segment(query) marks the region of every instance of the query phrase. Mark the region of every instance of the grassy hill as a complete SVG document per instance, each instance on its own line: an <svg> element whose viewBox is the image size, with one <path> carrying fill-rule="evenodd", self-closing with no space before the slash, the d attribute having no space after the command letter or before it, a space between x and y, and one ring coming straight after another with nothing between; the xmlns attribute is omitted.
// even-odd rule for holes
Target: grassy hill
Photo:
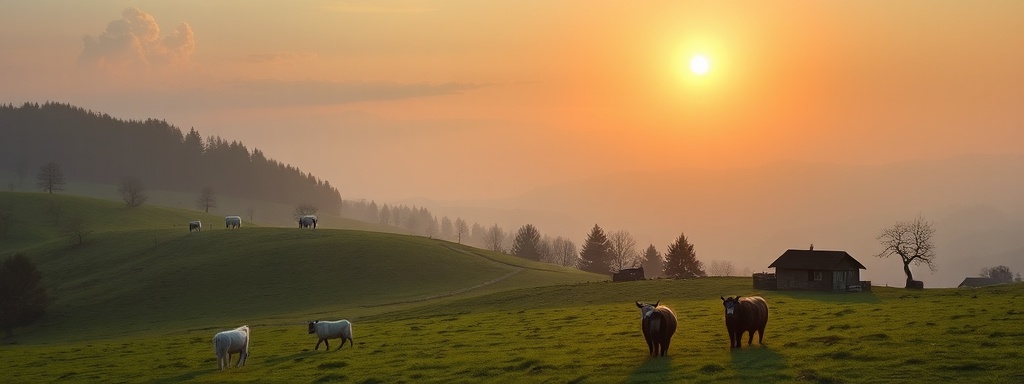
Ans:
<svg viewBox="0 0 1024 384"><path fill-rule="evenodd" d="M42 224L23 224L17 236L36 239L0 243L0 256L18 248L39 263L55 301L50 315L39 325L17 330L17 336L0 347L4 382L264 382L313 383L524 382L617 383L624 382L765 383L1024 382L1024 357L1018 345L1024 333L1024 283L976 289L935 289L916 291L882 287L863 293L756 292L748 278L714 278L611 283L598 276L420 237L346 230L306 230L262 227L189 233L179 224L155 224L195 217L195 212L156 209L144 220L132 221L121 215L136 215L116 204L64 196L63 201L95 216L98 229L83 246L72 246ZM763 294L772 310L763 345L729 349L719 296ZM676 310L680 325L667 358L650 359L640 331L635 301L660 301ZM246 367L218 373L211 343L212 334L244 324L253 327L251 354ZM305 319L353 319L355 346L329 352L312 350L317 340L306 333ZM16 201L19 209L44 206L49 195L0 193L0 205Z"/></svg>
<svg viewBox="0 0 1024 384"><path fill-rule="evenodd" d="M778 382L815 383L890 383L951 382L964 383L1021 382L1024 378L1019 341L1024 334L1024 312L1012 304L1022 302L1024 284L971 290L942 289L913 292L881 287L870 293L847 294L763 292L772 310L763 345L730 350L724 329L720 295L752 293L747 278L708 278L693 280L658 280L623 283L602 282L518 289L364 317L353 321L355 346L326 352L311 350L316 342L301 323L253 324L251 353L247 366L218 373L210 339L216 331L235 327L241 323L224 323L209 327L56 344L10 345L0 348L7 374L15 382L81 381L174 383L273 382L306 383L523 382L612 383L630 382L755 383ZM650 359L641 334L635 300L658 300L676 310L681 323L667 358ZM321 316L332 319L348 316L343 310Z"/></svg>
<svg viewBox="0 0 1024 384"><path fill-rule="evenodd" d="M279 321L294 322L322 312L343 310L348 317L376 313L389 305L412 306L461 294L476 295L511 288L600 280L606 277L502 255L439 240L395 234L349 230L255 227L248 224L234 231L210 224L202 232L187 232L187 221L197 219L219 224L221 217L190 211L143 206L132 210L110 201L62 195L0 192L0 206L10 207L15 224L0 245L0 256L20 251L38 264L53 301L48 316L38 325L19 330L19 343L42 343L72 339L80 340L154 330L178 329L257 320L264 323ZM92 232L81 246L62 238L47 211L54 205L61 207L62 221L76 214L86 217Z"/></svg>

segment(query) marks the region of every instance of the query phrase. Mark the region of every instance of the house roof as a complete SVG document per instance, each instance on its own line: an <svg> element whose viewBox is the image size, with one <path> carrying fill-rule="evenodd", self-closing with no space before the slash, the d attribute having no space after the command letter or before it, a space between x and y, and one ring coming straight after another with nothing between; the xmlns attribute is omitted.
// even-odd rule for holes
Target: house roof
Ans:
<svg viewBox="0 0 1024 384"><path fill-rule="evenodd" d="M980 287L992 285L1000 284L1000 281L994 279L982 277L968 277L957 287Z"/></svg>
<svg viewBox="0 0 1024 384"><path fill-rule="evenodd" d="M847 269L852 266L862 269L867 269L845 251L815 250L805 250L789 249L772 263L769 268L797 269L818 270L838 270Z"/></svg>

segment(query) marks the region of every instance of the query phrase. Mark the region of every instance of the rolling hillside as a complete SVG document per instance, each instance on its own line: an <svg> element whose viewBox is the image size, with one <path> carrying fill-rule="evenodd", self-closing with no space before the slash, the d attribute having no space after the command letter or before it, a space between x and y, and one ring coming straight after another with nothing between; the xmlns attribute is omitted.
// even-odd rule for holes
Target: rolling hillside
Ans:
<svg viewBox="0 0 1024 384"><path fill-rule="evenodd" d="M352 230L279 228L246 226L234 231L210 224L201 232L188 233L186 223L194 218L218 224L223 218L191 211L143 206L132 210L110 201L60 195L0 192L0 206L12 207L15 224L0 245L0 256L20 251L37 262L53 300L48 316L38 325L18 330L20 344L53 340L98 338L144 331L167 330L240 322L294 322L321 312L341 312L353 317L422 304L428 301L515 288L599 280L607 277L484 251L439 240L404 235ZM85 216L93 231L80 246L61 237L47 212L50 206L59 206L64 220L73 215Z"/></svg>

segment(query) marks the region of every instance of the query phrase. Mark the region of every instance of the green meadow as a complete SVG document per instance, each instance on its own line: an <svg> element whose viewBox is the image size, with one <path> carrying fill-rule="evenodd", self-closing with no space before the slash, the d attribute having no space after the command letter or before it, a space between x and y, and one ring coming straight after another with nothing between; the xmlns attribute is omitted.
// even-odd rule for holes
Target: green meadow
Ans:
<svg viewBox="0 0 1024 384"><path fill-rule="evenodd" d="M579 383L664 382L725 383L805 382L809 383L1024 382L1024 284L972 289L933 289L917 291L880 287L865 293L813 293L752 290L750 278L714 278L613 283L606 277L427 238L350 229L306 229L251 226L231 231L215 225L189 234L186 221L196 219L217 223L222 217L184 210L145 206L131 210L109 201L66 196L2 192L0 206L12 206L17 223L0 243L0 257L19 251L37 262L53 300L48 313L38 324L20 328L0 346L0 382L133 382L444 383L514 382ZM763 344L729 349L719 296L762 294L772 309ZM660 301L676 310L680 323L667 358L649 358L639 327L638 301ZM253 329L248 365L218 372L211 342L214 333L246 324ZM316 338L306 333L306 320L351 319L356 346L315 351ZM81 246L62 239L43 211L55 200L67 211L87 215L95 230Z"/></svg>

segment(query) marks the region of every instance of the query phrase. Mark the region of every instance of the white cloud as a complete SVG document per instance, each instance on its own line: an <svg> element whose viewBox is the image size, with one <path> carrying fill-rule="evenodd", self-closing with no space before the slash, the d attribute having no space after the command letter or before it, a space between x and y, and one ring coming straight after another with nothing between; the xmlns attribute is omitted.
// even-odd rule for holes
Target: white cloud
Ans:
<svg viewBox="0 0 1024 384"><path fill-rule="evenodd" d="M128 8L123 13L121 19L110 22L105 30L96 36L87 35L83 37L84 46L79 58L79 66L114 72L130 71L136 73L149 73L153 71L163 71L188 68L195 48L195 36L189 24L182 22L169 34L161 36L160 28L153 16L136 8Z"/></svg>

